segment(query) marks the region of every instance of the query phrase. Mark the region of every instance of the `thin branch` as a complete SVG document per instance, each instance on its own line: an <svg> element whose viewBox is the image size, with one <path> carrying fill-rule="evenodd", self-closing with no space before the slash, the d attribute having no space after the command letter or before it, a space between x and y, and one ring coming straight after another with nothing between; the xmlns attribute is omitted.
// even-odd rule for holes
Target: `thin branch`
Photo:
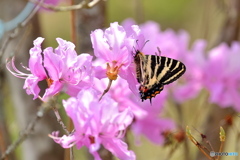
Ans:
<svg viewBox="0 0 240 160"><path fill-rule="evenodd" d="M48 102L42 104L39 108L39 109L34 118L27 126L25 130L21 133L19 138L7 148L7 149L2 155L0 160L3 160L17 148L24 140L28 138L28 137L34 130L34 128L36 124L50 109L54 102L51 98Z"/></svg>
<svg viewBox="0 0 240 160"><path fill-rule="evenodd" d="M238 143L240 139L240 133L238 131L236 139L235 150L238 151L239 151L239 143ZM238 158L238 157L237 155L235 159L237 160Z"/></svg>
<svg viewBox="0 0 240 160"><path fill-rule="evenodd" d="M224 141L221 141L220 148L219 149L219 153L221 153L223 149L224 143ZM220 160L221 158L220 154L219 156L218 154L217 160Z"/></svg>
<svg viewBox="0 0 240 160"><path fill-rule="evenodd" d="M41 0L39 3L39 5L36 5L36 6L24 21L20 23L18 27L17 27L10 33L9 34L5 39L2 46L0 46L1 47L0 50L0 60L1 60L6 49L10 41L18 35L20 29L26 26L36 13L39 9L41 4L42 4L44 0Z"/></svg>
<svg viewBox="0 0 240 160"><path fill-rule="evenodd" d="M52 106L52 108L56 117L58 122L62 127L64 131L65 131L68 136L70 133L67 129L67 128L63 122L57 108L58 107Z"/></svg>
<svg viewBox="0 0 240 160"><path fill-rule="evenodd" d="M210 151L209 148L206 147L206 149L208 152L213 151L214 151L213 147L210 142L207 138L207 136L198 131L195 127L193 127L201 136L203 142L205 142L209 147L210 145Z"/></svg>
<svg viewBox="0 0 240 160"><path fill-rule="evenodd" d="M210 160L214 160L215 158L214 157L210 157L209 153L206 152L209 152L207 148L201 144L195 139L191 133L191 132L188 126L186 128L186 134L190 141L196 146L197 146L200 151Z"/></svg>
<svg viewBox="0 0 240 160"><path fill-rule="evenodd" d="M58 107L56 105L52 105L51 109L52 107L52 111L53 110L58 122L61 126L67 135L71 134L68 130L64 123L63 122L58 110ZM70 160L74 160L73 146L72 148L71 146L70 151Z"/></svg>
<svg viewBox="0 0 240 160"><path fill-rule="evenodd" d="M26 26L27 22L28 24L31 19L32 19L39 9L41 5L42 3L43 5L44 0L43 0L39 1L39 2L33 10L25 20L19 25L23 26L21 27Z"/></svg>
<svg viewBox="0 0 240 160"><path fill-rule="evenodd" d="M67 128L63 122L60 115L57 107L53 106L52 108L56 117L58 122L61 126L67 135L71 134L70 133L67 129ZM72 148L71 146L70 151L70 160L74 160L73 146Z"/></svg>
<svg viewBox="0 0 240 160"><path fill-rule="evenodd" d="M83 1L76 5L66 6L56 6L44 3L40 4L39 3L37 0L29 0L29 1L37 4L44 8L54 11L59 11L63 12L64 11L68 11L77 10L85 8L91 8L93 7L101 1L104 1L102 0L94 0L90 2L86 1L88 0L83 0Z"/></svg>

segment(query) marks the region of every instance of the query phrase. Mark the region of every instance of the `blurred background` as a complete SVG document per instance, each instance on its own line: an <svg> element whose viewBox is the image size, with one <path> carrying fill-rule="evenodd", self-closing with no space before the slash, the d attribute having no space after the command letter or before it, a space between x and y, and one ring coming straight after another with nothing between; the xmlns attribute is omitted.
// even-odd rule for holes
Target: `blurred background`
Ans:
<svg viewBox="0 0 240 160"><path fill-rule="evenodd" d="M158 22L163 30L171 28L177 31L181 29L188 31L191 37L191 41L203 38L211 41L210 45L213 45L218 40L219 36L219 32L221 32L223 28L226 16L227 16L228 10L226 3L231 3L231 1L221 1L213 0L209 1L205 0L200 1L196 0L172 0L168 1L158 0L130 0L132 1L125 0L120 1L106 1L105 4L104 17L104 26L108 27L111 22L121 22L128 18L132 18L139 24L143 23L147 21L154 21ZM42 33L46 39L47 43L55 42L55 37L61 37L65 39L70 39L70 33L71 21L70 16L72 15L68 12L40 12L39 15L41 29ZM51 21L47 20L51 17Z"/></svg>
<svg viewBox="0 0 240 160"><path fill-rule="evenodd" d="M94 29L109 27L109 23L116 22L121 23L128 18L132 18L138 24L142 24L148 21L156 21L160 26L162 31L170 28L177 32L184 29L189 35L189 49L197 39L205 39L207 43L206 51L224 42L230 45L232 41L239 41L240 7L240 2L237 0L134 0L105 0L97 4L92 8L73 11L52 11L44 9L40 9L27 25L23 27L16 26L18 34L14 39L9 36L14 29L2 31L0 43L1 50L0 55L1 60L0 79L0 155L5 151L8 145L15 141L34 116L40 103L39 101L33 101L32 96L28 96L22 88L24 81L13 76L5 69L6 59L14 55L16 56L16 64L20 62L27 64L29 50L32 46L32 41L36 38L40 36L45 38L44 44L44 48L49 46L54 47L58 46L55 39L58 37L72 42L76 44L76 49L78 53L93 53L89 35ZM184 132L187 124L190 127L195 138L202 142L201 133L207 136L216 150L220 147L219 136L219 127L228 115L233 123L224 127L227 135L226 142L223 150L229 152L236 152L240 153L239 138L239 118L235 109L231 106L223 108L215 104L208 102L209 93L206 89L202 89L196 97L179 104L172 99L168 99L162 116L174 119ZM53 131L61 129L55 117L52 113L48 113L36 126L35 130L23 144L18 147L7 159L28 160L54 160L69 159L68 151L62 149L59 145L54 143L47 135ZM128 137L130 149L136 153L138 160L163 160L167 159L176 160L202 160L207 159L190 140L186 137L185 132L181 142L167 145L156 145L152 143L144 136L141 137L142 145L135 145L134 139L134 135L130 133ZM15 18L24 8L28 2L25 0L0 0L0 22L6 22ZM87 160L92 159L87 152L86 148L79 150L74 149L75 159ZM80 3L78 0L68 1L63 0L58 3L52 3L56 6L67 6ZM238 156L226 157L222 156L220 160L236 160L240 159ZM60 112L64 115L64 110L60 108ZM180 133L179 129L174 133ZM179 114L182 117L180 122ZM63 121L68 122L67 118ZM4 43L7 39L7 45Z"/></svg>

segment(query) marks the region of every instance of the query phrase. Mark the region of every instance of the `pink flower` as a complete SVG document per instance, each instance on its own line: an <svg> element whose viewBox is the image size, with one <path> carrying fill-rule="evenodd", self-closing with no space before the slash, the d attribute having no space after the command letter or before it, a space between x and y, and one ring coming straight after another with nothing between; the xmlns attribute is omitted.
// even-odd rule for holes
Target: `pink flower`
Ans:
<svg viewBox="0 0 240 160"><path fill-rule="evenodd" d="M146 40L149 40L146 42L145 40L145 46L143 43L144 47L141 50L144 54L149 55L154 55L158 52L157 47L159 47L161 51L161 56L165 56L167 57L176 59L181 61L185 64L187 60L187 56L189 52L188 47L189 40L189 36L187 32L184 31L176 32L170 29L163 31L162 32L158 23L151 21L149 21L145 23L140 25L141 35L143 35ZM187 99L192 97L198 93L199 89L199 84L195 83L197 81L191 81L191 82L190 86L187 80L185 84L186 85L179 85L175 82L169 85L165 86L165 88L161 93L161 94L164 92L168 92L169 87L172 90L176 91L174 97L177 101L182 102ZM128 19L123 22L123 27L129 32L127 33L131 33L132 25L136 23L130 19ZM190 94L194 92L189 92L189 90L191 90L192 85L195 85L195 93L194 95ZM127 76L131 76L130 72L134 73L135 71L136 70L132 69ZM181 79L188 79L190 78L186 78L186 75L182 75ZM187 66L187 71L190 75L192 73L188 71L189 67L194 68L191 66ZM129 86L134 86L135 81L134 83L133 81L129 81L131 85ZM182 89L181 93L178 93L178 89ZM134 88L130 90L134 91ZM133 76L137 76L135 75L133 74Z"/></svg>
<svg viewBox="0 0 240 160"><path fill-rule="evenodd" d="M109 28L106 29L105 32L99 29L98 29L91 33L91 39L94 51L94 53L96 57L104 60L107 65L107 69L106 73L109 79L115 80L117 77L118 73L120 69L126 70L132 61L132 56L130 52L128 50L125 43L126 38L126 33L123 27L119 26L117 22L113 23L111 23Z"/></svg>
<svg viewBox="0 0 240 160"><path fill-rule="evenodd" d="M128 82L122 78L118 78L114 84L113 83L111 90L105 95L109 95L112 98L118 103L118 107L120 111L122 111L128 108L130 108L134 115L135 120L132 124L131 128L136 136L135 137L137 138L141 136L139 135L143 135L147 138L152 142L156 144L162 145L164 141L164 136L161 134L165 132L165 131L169 131L175 129L175 124L172 120L160 118L159 116L162 112L165 103L167 98L167 92L163 92L152 100L152 104L148 101L141 102L139 97L132 94L131 90L128 87ZM96 79L95 83L99 85L95 86L101 91L107 86L107 81L101 80Z"/></svg>
<svg viewBox="0 0 240 160"><path fill-rule="evenodd" d="M128 108L121 112L118 111L118 106L116 102L108 96L104 96L100 102L96 97L99 97L98 91L91 89L84 89L78 93L77 98L70 98L66 101L63 101L63 104L68 116L72 119L75 127L75 132L68 136L57 137L59 132L53 132L51 138L53 138L55 142L60 144L64 148L69 148L75 145L79 149L83 146L88 147L90 152L96 160L100 160L101 159L98 154L97 151L100 147L101 144L107 149L120 159L135 160L135 154L131 151L127 151L127 144L120 139L123 137L127 127L131 124L133 119L133 115Z"/></svg>
<svg viewBox="0 0 240 160"><path fill-rule="evenodd" d="M156 116L152 116L150 113L149 115L145 117L142 119L140 119L133 123L132 128L133 131L136 136L134 137L139 139L140 135L144 135L147 138L153 143L160 145L163 145L165 139L163 133L169 131L173 131L176 127L174 121L170 119L166 119L160 118ZM136 142L140 143L139 140Z"/></svg>
<svg viewBox="0 0 240 160"><path fill-rule="evenodd" d="M178 32L173 31L172 29L168 29L164 31L162 31L158 23L157 23L153 21L149 21L145 23L140 25L139 27L141 31L141 35L145 36L144 37L144 44L147 40L148 41L141 50L144 54L151 55L155 55L155 52L158 52L157 47L159 47L161 51L163 57L164 56L171 58L180 59L178 58L183 59L185 55L188 51L189 40L189 36L187 32L183 30L181 30ZM132 25L136 23L131 19L127 19L122 23L124 28L126 28L126 30L130 30Z"/></svg>
<svg viewBox="0 0 240 160"><path fill-rule="evenodd" d="M139 106L139 103L135 103L140 100L138 94L136 97L133 93L132 95L132 91L128 88L128 82L125 80L121 78L118 78L115 83L112 84L112 88L106 95L110 96L113 99L118 103L118 107L119 111L123 111L128 108L133 112L134 116L136 116L141 117L146 115L146 111ZM95 79L94 78L94 83L99 85L95 85L95 88L101 92L103 90L107 87L108 83L107 79L101 79L103 80ZM136 100L133 100L134 99Z"/></svg>
<svg viewBox="0 0 240 160"><path fill-rule="evenodd" d="M160 116L163 112L164 103L166 102L167 98L167 92L162 92L161 94L152 99L152 104L149 103L151 102L146 101L142 102L138 101L138 102L135 101L136 104L145 111L145 114L139 115L135 115L135 120L131 127L131 128L136 136L137 139L140 135L144 135L147 138L153 143L160 145L164 144L164 139L163 133L172 130L176 129L174 121L170 119L165 119L160 117Z"/></svg>
<svg viewBox="0 0 240 160"><path fill-rule="evenodd" d="M42 99L45 100L49 97L54 95L58 93L64 89L68 94L72 96L76 96L79 91L83 87L87 86L91 86L92 72L92 67L91 63L92 57L87 54L82 54L78 56L75 50L74 51L75 46L70 42L57 38L59 46L54 50L50 47L46 48L42 53L41 45L44 39L40 37L34 41L34 47L30 49L29 69L28 70L32 73L26 74L21 72L15 67L13 58L11 65L9 62L7 65L8 70L14 75L20 78L25 78L24 90L26 89L27 94L33 94L35 99L39 96L40 90L38 83L43 80L46 80L48 84L48 88L46 89Z"/></svg>
<svg viewBox="0 0 240 160"><path fill-rule="evenodd" d="M205 73L204 71L206 67L207 61L205 55L206 41L202 40L197 40L194 44L192 48L189 52L190 53L185 54L185 58L184 63L186 66L187 70L185 74L181 78L182 83L174 83L171 88L173 91L173 96L176 101L180 103L190 99L195 98L202 89L204 86Z"/></svg>
<svg viewBox="0 0 240 160"><path fill-rule="evenodd" d="M236 109L238 111L240 111L240 98L239 100L240 94L239 90L240 88L240 73L239 75L240 66L239 62L240 56L240 44L236 42L233 42L230 47L227 44L223 43L209 51L209 54L208 63L205 69L206 76L204 82L206 86L210 93L210 101L219 105L223 107L232 107Z"/></svg>
<svg viewBox="0 0 240 160"><path fill-rule="evenodd" d="M99 71L97 71L99 75L104 75L110 80L117 80L118 75L128 81L130 89L137 95L137 86L136 88L137 83L136 79L134 75L133 60L134 53L132 52L137 49L142 48L145 42L145 40L139 28L135 25L131 26L131 30L127 33L125 29L116 22L115 23L111 23L109 29L108 27L105 31L98 29L91 33L91 39L95 55L98 59L97 61L103 63L98 65L103 67L97 67Z"/></svg>
<svg viewBox="0 0 240 160"><path fill-rule="evenodd" d="M152 105L149 101L141 102L138 94L136 97L128 87L128 82L120 77L112 85L111 89L106 95L111 97L113 99L118 103L118 110L123 111L129 108L134 115L134 121L132 124L131 128L136 137L143 135L147 138L154 143L161 145L163 144L164 140L163 132L172 130L176 127L173 121L169 119L165 119L158 117L162 112L162 110L167 98L167 92L163 92L152 100ZM94 79L94 83L99 85L95 85L95 88L100 91L104 90L108 84L107 83L107 79L98 80L100 79Z"/></svg>

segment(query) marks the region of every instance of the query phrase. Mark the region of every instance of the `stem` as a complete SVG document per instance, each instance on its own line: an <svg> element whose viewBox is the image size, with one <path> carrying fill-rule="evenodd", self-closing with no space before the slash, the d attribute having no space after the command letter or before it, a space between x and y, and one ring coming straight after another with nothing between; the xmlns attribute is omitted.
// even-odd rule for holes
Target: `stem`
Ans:
<svg viewBox="0 0 240 160"><path fill-rule="evenodd" d="M239 142L238 144L240 137L240 132L238 132L236 140L236 144L235 147L236 149L234 150L239 151ZM236 156L236 160L238 159L238 156Z"/></svg>
<svg viewBox="0 0 240 160"><path fill-rule="evenodd" d="M41 7L55 11L65 11L78 10L84 8L91 8L95 6L95 5L101 1L102 0L94 0L88 3L86 2L88 1L84 0L83 1L76 5L66 6L56 6L43 3L39 5L41 6ZM40 3L36 0L29 0L34 3L38 4Z"/></svg>
<svg viewBox="0 0 240 160"><path fill-rule="evenodd" d="M17 148L24 140L28 138L31 133L33 133L36 123L48 112L51 107L51 106L53 103L54 102L50 99L48 102L44 103L40 106L38 111L35 116L33 120L27 125L26 130L25 130L21 133L19 138L7 148L7 149L2 155L0 160L3 160Z"/></svg>
<svg viewBox="0 0 240 160"><path fill-rule="evenodd" d="M68 130L67 129L67 128L63 122L59 113L57 107L53 106L52 108L56 117L58 122L62 127L63 129L66 133L68 136L70 134Z"/></svg>
<svg viewBox="0 0 240 160"><path fill-rule="evenodd" d="M184 115L183 114L182 107L179 103L175 101L174 103L177 111L178 115L179 124L183 124L183 117ZM183 143L184 147L184 151L185 159L190 159L189 150L189 146L187 142L188 141L184 141Z"/></svg>
<svg viewBox="0 0 240 160"><path fill-rule="evenodd" d="M219 153L221 153L224 145L224 141L221 141L220 148L219 149ZM220 157L222 156L218 155L217 160L220 160Z"/></svg>

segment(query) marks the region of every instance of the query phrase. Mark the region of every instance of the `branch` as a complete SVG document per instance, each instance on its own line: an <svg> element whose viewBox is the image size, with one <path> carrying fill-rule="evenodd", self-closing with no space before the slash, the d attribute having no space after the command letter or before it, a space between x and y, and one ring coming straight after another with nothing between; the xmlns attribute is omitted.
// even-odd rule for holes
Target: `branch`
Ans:
<svg viewBox="0 0 240 160"><path fill-rule="evenodd" d="M58 107L55 105L56 103L55 104L51 106L52 111L53 110L58 122L61 126L67 135L71 134L68 130L64 123L63 122L58 110ZM70 160L74 160L73 146L72 148L71 146L70 151Z"/></svg>
<svg viewBox="0 0 240 160"><path fill-rule="evenodd" d="M71 134L70 133L67 129L67 128L63 122L60 115L58 111L58 108L56 106L52 106L52 108L56 117L58 122L61 126L67 135Z"/></svg>
<svg viewBox="0 0 240 160"><path fill-rule="evenodd" d="M186 134L190 141L196 146L197 146L200 151L210 160L214 160L214 157L210 157L209 153L205 152L209 150L204 146L202 145L192 136L191 131L187 125L186 130Z"/></svg>
<svg viewBox="0 0 240 160"><path fill-rule="evenodd" d="M44 8L54 11L59 11L63 12L64 11L68 11L77 10L85 8L91 8L95 6L95 5L101 1L104 1L102 0L94 0L90 2L87 1L89 0L84 0L78 4L77 5L65 6L58 6L50 5L45 3L39 4L39 1L37 0L29 0L29 1L37 4Z"/></svg>
<svg viewBox="0 0 240 160"><path fill-rule="evenodd" d="M9 32L9 34L4 41L2 46L0 46L0 61L2 58L6 48L10 41L18 35L20 29L26 26L36 13L40 7L41 3L45 0L41 0L38 5L35 6L32 11L26 18L23 22L19 23L19 26L14 29L13 30L10 34Z"/></svg>
<svg viewBox="0 0 240 160"><path fill-rule="evenodd" d="M25 130L21 133L19 138L7 148L7 149L2 155L0 160L3 160L17 148L24 140L28 138L28 137L34 130L34 128L37 122L50 110L51 106L53 106L54 102L55 101L51 99L47 102L42 104L39 108L39 109L34 118L28 125Z"/></svg>

